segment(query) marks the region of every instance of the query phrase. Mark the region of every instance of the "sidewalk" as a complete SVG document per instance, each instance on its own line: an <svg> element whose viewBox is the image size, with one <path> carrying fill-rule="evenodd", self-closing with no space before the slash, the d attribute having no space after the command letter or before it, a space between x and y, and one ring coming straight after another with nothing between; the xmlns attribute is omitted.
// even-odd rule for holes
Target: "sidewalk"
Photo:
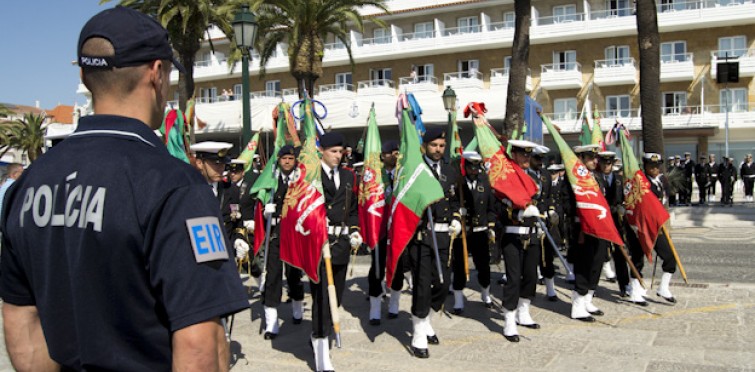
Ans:
<svg viewBox="0 0 755 372"><path fill-rule="evenodd" d="M463 316L447 315L433 321L433 325L441 341L439 346L430 345L430 359L413 358L408 348L411 338L410 295L402 296L400 317L393 320L383 319L381 326L369 326L368 321L369 302L365 299L368 264L360 263L355 266L355 278L348 280L341 316L343 349L333 348L331 353L336 369L342 371L405 371L420 370L443 371L576 371L755 371L755 286L734 284L686 285L674 281L671 288L678 300L674 306L653 295L648 298L650 306L644 308L627 303L618 297L617 285L602 281L594 303L607 313L595 323L587 324L570 319L570 287L557 277L559 303L545 301L543 287L538 285L538 296L533 302L532 315L542 326L540 330L518 329L523 339L517 344L508 342L502 337L503 317L500 308L489 310L482 306L476 286L465 291L467 302ZM311 329L309 307L302 325L292 325L289 305L283 304L279 310L282 323L279 337L271 343L259 335L261 306L256 300L252 305L253 321L248 311L236 316L233 334L233 350L243 356L234 366L233 371L301 371L314 367L308 341ZM493 285L492 291L499 305L501 287Z"/></svg>

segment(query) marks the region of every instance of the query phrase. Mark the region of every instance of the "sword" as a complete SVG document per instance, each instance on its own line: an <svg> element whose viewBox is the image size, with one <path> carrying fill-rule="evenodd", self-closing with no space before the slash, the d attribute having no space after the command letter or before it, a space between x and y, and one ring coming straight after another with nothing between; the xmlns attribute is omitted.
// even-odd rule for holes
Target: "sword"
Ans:
<svg viewBox="0 0 755 372"><path fill-rule="evenodd" d="M380 244L376 245L373 251L375 259L376 264L374 275L375 273L375 279L381 280L380 279L380 275L381 267L380 269L379 250L379 245Z"/></svg>
<svg viewBox="0 0 755 372"><path fill-rule="evenodd" d="M436 265L439 276L440 282L442 285L444 282L443 273L439 253L439 251L436 234L435 234L433 217L431 208L428 208L427 210L431 233L433 245L436 261Z"/></svg>
<svg viewBox="0 0 755 372"><path fill-rule="evenodd" d="M558 246L548 230L543 220L539 217L537 217L537 222L540 228L544 231L546 236L551 244L552 247L562 264L566 270L568 275L572 277L573 273L565 258L564 258L559 249Z"/></svg>
<svg viewBox="0 0 755 372"><path fill-rule="evenodd" d="M260 282L259 289L260 293L263 293L266 282L267 266L268 261L269 245L271 238L272 214L267 220L265 229L266 233L265 238L265 249L263 261L263 267L262 272L260 276ZM268 199L268 205L272 200L273 194L272 192Z"/></svg>

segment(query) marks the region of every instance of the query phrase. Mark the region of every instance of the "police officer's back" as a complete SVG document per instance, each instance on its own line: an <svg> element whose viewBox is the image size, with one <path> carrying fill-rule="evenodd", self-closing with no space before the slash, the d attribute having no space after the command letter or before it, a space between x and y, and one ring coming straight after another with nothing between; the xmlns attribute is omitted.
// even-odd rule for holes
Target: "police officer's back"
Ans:
<svg viewBox="0 0 755 372"><path fill-rule="evenodd" d="M74 370L184 370L190 367L205 370L227 369L228 347L218 318L248 307L246 294L228 254L215 198L200 175L186 164L172 157L152 130L160 126L168 90L172 52L166 31L156 22L135 11L116 6L93 17L82 30L79 45L79 64L82 68L82 80L92 93L96 115L82 118L75 133L35 162L9 193L1 225L4 235L0 283L7 349L16 370L45 370L57 363Z"/></svg>

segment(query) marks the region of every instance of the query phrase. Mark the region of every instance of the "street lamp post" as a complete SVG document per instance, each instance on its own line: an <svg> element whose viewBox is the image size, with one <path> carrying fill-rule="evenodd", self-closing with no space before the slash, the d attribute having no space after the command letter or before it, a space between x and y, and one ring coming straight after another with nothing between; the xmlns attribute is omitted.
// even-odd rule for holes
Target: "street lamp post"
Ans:
<svg viewBox="0 0 755 372"><path fill-rule="evenodd" d="M443 103L444 107L448 113L448 121L446 134L450 142L451 136L454 135L452 131L453 129L452 114L456 109L456 103L457 97L454 90L449 86L447 86L442 95ZM451 147L446 145L446 149L445 156L447 161L450 161L451 157Z"/></svg>
<svg viewBox="0 0 755 372"><path fill-rule="evenodd" d="M251 119L250 104L249 81L249 66L250 52L256 37L257 27L256 17L249 9L249 5L244 5L239 13L236 14L232 23L236 45L242 51L242 146L245 146L251 138Z"/></svg>

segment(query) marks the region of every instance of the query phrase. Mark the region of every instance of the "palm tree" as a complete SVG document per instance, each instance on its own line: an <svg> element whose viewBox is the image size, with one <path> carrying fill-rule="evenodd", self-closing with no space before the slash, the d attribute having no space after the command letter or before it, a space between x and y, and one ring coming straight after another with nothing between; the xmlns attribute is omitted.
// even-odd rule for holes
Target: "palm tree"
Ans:
<svg viewBox="0 0 755 372"><path fill-rule="evenodd" d="M636 0L636 11L640 65L640 102L642 110L642 139L645 152L652 152L663 154L664 150L663 132L661 114L660 71L660 38L658 29L656 4L654 0Z"/></svg>
<svg viewBox="0 0 755 372"><path fill-rule="evenodd" d="M9 150L14 148L27 153L29 160L33 162L41 155L45 140L44 138L47 126L45 114L26 113L22 118L6 124L0 138L5 146L0 155L1 156L8 152Z"/></svg>
<svg viewBox="0 0 755 372"><path fill-rule="evenodd" d="M521 133L524 122L525 94L529 53L531 12L531 0L517 0L515 3L515 31L512 48L512 54L507 93L506 112L504 122L504 132L510 139L513 132Z"/></svg>
<svg viewBox="0 0 755 372"><path fill-rule="evenodd" d="M343 44L348 54L352 69L355 65L351 51L350 26L355 27L360 33L364 30L363 18L358 11L360 7L373 6L388 13L384 0L266 0L258 4L258 36L256 45L260 55L261 72L264 74L265 65L274 54L276 45L287 42L290 71L291 75L296 79L299 96L303 96L302 87L313 95L315 81L322 76L323 70L324 47L327 36L331 35ZM366 18L381 27L385 27L385 22L374 17Z"/></svg>
<svg viewBox="0 0 755 372"><path fill-rule="evenodd" d="M12 111L6 106L2 104L0 104L0 118L5 118L11 115L12 113Z"/></svg>

